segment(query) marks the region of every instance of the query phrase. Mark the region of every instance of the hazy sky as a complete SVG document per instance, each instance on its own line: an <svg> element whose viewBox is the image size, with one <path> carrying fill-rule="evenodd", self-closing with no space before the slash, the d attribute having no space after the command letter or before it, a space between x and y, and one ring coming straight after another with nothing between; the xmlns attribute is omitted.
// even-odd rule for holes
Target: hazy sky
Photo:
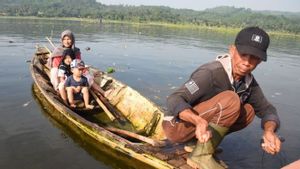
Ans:
<svg viewBox="0 0 300 169"><path fill-rule="evenodd" d="M135 5L159 5L168 6L174 8L185 8L197 10L202 10L208 8L212 8L218 6L232 6L239 7L250 8L254 10L272 10L281 11L300 12L300 0L97 0L97 1L107 5L112 4Z"/></svg>

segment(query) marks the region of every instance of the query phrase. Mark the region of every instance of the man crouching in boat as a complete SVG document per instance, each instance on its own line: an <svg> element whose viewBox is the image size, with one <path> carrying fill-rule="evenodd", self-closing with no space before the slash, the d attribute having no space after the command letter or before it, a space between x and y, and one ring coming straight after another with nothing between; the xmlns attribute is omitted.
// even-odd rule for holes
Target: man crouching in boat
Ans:
<svg viewBox="0 0 300 169"><path fill-rule="evenodd" d="M66 86L68 100L70 104L70 108L71 107L75 108L76 106L74 102L74 98L81 98L82 95L83 97L84 103L86 108L88 109L92 109L95 107L94 106L89 104L89 96L88 85L89 87L88 81L86 77L82 75L85 68L85 65L83 61L78 59L74 59L71 63L70 67L73 74L68 77L65 83L65 88Z"/></svg>
<svg viewBox="0 0 300 169"><path fill-rule="evenodd" d="M216 61L202 65L195 71L191 75L189 80L176 91L170 95L167 101L169 111L174 114L174 118L163 121L163 128L168 139L173 142L186 142L196 137L198 141L188 158L187 163L194 168L209 169L224 169L213 157L216 148L220 143L225 135L242 129L249 125L253 120L255 115L261 118L261 125L264 131L262 136L264 143L261 147L268 153L275 154L280 151L281 142L275 132L276 132L280 124L276 109L268 102L254 77L251 73L262 61L267 61L267 49L269 45L269 36L265 31L257 27L247 27L238 33L235 40L235 44L229 47L229 54L222 55L217 57Z"/></svg>

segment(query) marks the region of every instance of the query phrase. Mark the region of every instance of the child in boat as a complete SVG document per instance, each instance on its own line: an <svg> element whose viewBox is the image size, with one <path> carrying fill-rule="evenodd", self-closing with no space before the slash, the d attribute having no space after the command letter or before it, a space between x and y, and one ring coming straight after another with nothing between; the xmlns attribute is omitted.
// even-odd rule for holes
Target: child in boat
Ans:
<svg viewBox="0 0 300 169"><path fill-rule="evenodd" d="M85 65L83 61L78 59L74 59L71 63L70 68L71 66L71 71L73 74L66 79L65 85L67 93L68 100L72 108L76 108L76 106L74 100L75 99L81 99L83 95L83 99L86 108L88 109L92 109L95 107L94 106L89 104L89 95L88 86L89 86L87 78L82 75L84 68L85 70Z"/></svg>
<svg viewBox="0 0 300 169"><path fill-rule="evenodd" d="M58 71L58 81L59 83L58 88L60 95L63 100L66 105L67 103L67 96L65 88L65 82L66 78L72 75L71 69L70 67L71 61L75 59L75 55L72 49L66 49L63 53L62 58L63 56L63 58L59 66Z"/></svg>

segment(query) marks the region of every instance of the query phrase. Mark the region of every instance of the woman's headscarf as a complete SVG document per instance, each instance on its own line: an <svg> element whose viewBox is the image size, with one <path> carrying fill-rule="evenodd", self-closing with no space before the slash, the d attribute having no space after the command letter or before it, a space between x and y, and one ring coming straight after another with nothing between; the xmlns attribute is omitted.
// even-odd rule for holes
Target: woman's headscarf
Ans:
<svg viewBox="0 0 300 169"><path fill-rule="evenodd" d="M71 30L66 30L61 33L61 42L60 46L56 47L55 48L50 57L48 60L48 63L51 68L52 66L52 62L53 58L58 57L62 57L63 53L66 49L72 49L76 57L79 56L79 60L80 58L80 49L76 47L75 46L75 37ZM72 40L72 43L71 48L66 48L64 47L62 41L63 43L63 39L66 35L67 36Z"/></svg>
<svg viewBox="0 0 300 169"><path fill-rule="evenodd" d="M63 43L63 39L66 35L67 36L71 39L72 42L71 49L74 51L75 55L80 51L79 48L75 47L75 37L71 30L66 30L62 32L61 35L61 45L55 48L52 54L52 57L61 56L62 56L65 49L68 49L64 47L62 41Z"/></svg>

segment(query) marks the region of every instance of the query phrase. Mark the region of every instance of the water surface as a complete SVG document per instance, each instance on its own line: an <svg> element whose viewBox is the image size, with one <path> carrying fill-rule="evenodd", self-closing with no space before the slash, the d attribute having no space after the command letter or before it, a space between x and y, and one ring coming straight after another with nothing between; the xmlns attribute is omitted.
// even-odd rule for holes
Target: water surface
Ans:
<svg viewBox="0 0 300 169"><path fill-rule="evenodd" d="M82 50L82 56L86 63L91 64L104 70L110 66L116 67L114 77L129 85L165 109L166 97L187 80L189 75L201 64L214 60L216 56L227 52L228 47L234 39L234 34L219 33L207 30L187 29L177 29L158 26L135 26L123 24L110 24L100 25L83 22L71 21L26 20L18 19L0 19L0 96L0 112L1 116L0 123L0 168L44 168L68 168L72 169L81 168L133 168L120 160L115 160L106 153L110 150L97 151L91 146L87 144L88 140L80 135L72 133L59 124L43 111L42 107L34 98L32 94L32 79L26 61L30 60L35 50L35 44L48 44L44 36L52 36L54 43L58 44L60 32L66 29L70 29L76 33L76 46ZM258 118L246 129L228 136L221 145L225 151L220 156L232 169L276 168L300 158L300 124L299 99L300 93L298 89L300 85L300 40L296 38L271 37L271 41L268 62L260 64L254 73L266 96L278 110L282 123L279 134L285 137L286 141L282 147L282 152L276 156L272 156L262 153L259 143L262 132L260 128L260 122ZM84 49L90 47L89 51Z"/></svg>

